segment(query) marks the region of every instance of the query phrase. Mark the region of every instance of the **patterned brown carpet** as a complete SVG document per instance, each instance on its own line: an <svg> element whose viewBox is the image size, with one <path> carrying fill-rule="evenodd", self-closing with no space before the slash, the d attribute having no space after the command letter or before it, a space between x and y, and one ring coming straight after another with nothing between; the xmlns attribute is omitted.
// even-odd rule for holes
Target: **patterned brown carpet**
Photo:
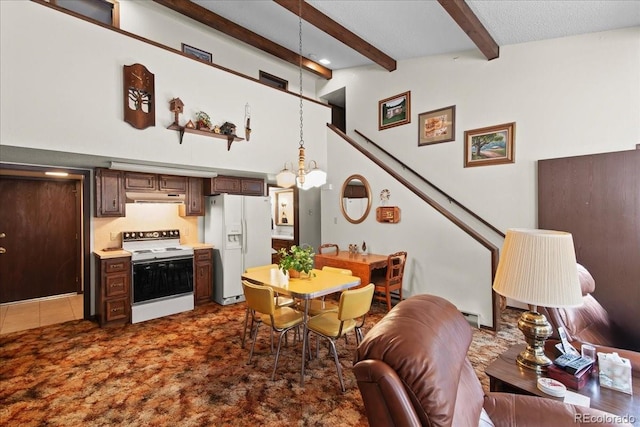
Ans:
<svg viewBox="0 0 640 427"><path fill-rule="evenodd" d="M351 368L356 339L352 336L348 343L339 342L339 351L347 392L341 393L333 362L324 346L320 351L320 358L308 362L304 389L299 386L300 348L292 345L283 349L275 382L270 380L274 358L269 353L267 328L261 329L252 364L247 366L248 348L240 348L245 304L224 307L211 303L189 312L128 326L101 329L92 321L75 321L0 336L0 425L41 426L105 426L109 425L144 426L259 426L368 426L362 401ZM502 327L499 333L475 329L470 358L486 391L489 385L483 369L498 354L523 338L515 325L519 312L508 308L502 316ZM384 315L381 305L375 305L367 323L369 327Z"/></svg>

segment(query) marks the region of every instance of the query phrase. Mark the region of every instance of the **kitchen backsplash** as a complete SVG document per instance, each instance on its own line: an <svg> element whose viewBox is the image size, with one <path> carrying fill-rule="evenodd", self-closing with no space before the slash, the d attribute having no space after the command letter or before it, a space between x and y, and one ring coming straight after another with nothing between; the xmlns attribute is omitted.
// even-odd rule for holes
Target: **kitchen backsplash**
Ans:
<svg viewBox="0 0 640 427"><path fill-rule="evenodd" d="M198 230L198 217L179 217L179 204L163 203L131 203L126 205L126 217L112 218L93 218L94 230L94 250L100 250L106 248L122 247L122 231L151 231L156 230L179 229L181 236L181 244L194 244L199 243Z"/></svg>

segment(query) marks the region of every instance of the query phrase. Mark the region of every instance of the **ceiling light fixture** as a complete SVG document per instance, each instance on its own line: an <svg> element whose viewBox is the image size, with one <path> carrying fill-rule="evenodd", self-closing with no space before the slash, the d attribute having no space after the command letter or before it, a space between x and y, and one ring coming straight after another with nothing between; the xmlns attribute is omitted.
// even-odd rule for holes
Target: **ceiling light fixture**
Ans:
<svg viewBox="0 0 640 427"><path fill-rule="evenodd" d="M300 117L300 136L298 158L298 166L297 173L293 171L293 164L291 170L287 168L287 162L284 166L284 169L277 174L276 179L278 187L288 188L294 185L303 190L306 190L315 187L320 187L326 183L326 173L318 168L317 164L313 159L307 169L305 165L305 152L303 134L303 113L302 64L302 0L299 0L299 93L300 107L299 111Z"/></svg>
<svg viewBox="0 0 640 427"><path fill-rule="evenodd" d="M320 63L324 65L328 65L331 64L331 61L325 58L323 58L319 60Z"/></svg>
<svg viewBox="0 0 640 427"><path fill-rule="evenodd" d="M46 170L45 175L51 176L62 177L67 177L69 174L66 172L59 172L51 171L47 171Z"/></svg>

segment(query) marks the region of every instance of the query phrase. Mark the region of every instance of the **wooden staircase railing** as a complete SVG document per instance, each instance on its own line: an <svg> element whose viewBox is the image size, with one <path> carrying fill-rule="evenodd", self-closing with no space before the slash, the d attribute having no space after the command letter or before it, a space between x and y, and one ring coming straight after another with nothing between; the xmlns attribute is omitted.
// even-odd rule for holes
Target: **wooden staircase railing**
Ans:
<svg viewBox="0 0 640 427"><path fill-rule="evenodd" d="M365 156L394 178L418 197L431 206L477 242L490 251L491 255L491 276L492 282L495 275L499 257L499 248L475 230L413 184L395 171L381 160L363 147L335 126L331 124L326 125L348 143ZM406 169L422 179L422 181L426 183L438 191L453 203L460 207L489 228L504 237L504 233L499 230L472 212L407 166L392 155L355 129L356 133L361 136L381 150L400 164ZM492 304L493 330L497 330L499 318L499 302L495 292L492 291Z"/></svg>

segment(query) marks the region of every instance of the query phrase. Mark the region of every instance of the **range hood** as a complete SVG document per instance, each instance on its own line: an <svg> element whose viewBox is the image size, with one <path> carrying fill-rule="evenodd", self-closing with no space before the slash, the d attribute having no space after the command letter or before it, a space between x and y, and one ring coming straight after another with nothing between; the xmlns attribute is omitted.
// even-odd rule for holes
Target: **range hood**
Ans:
<svg viewBox="0 0 640 427"><path fill-rule="evenodd" d="M185 194L177 193L159 192L126 192L126 203L184 203L185 199Z"/></svg>

